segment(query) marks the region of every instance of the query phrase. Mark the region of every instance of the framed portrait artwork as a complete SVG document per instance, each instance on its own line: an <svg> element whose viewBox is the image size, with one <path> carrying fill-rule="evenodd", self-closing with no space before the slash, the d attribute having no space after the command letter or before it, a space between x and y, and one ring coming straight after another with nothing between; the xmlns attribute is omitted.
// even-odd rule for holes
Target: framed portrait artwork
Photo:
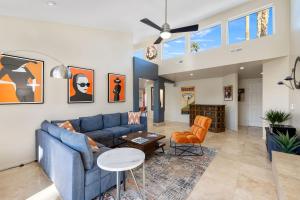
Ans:
<svg viewBox="0 0 300 200"><path fill-rule="evenodd" d="M225 86L224 89L224 101L233 101L233 86L231 85L229 86Z"/></svg>
<svg viewBox="0 0 300 200"><path fill-rule="evenodd" d="M126 80L126 76L124 75L109 73L108 76L108 102L111 103L121 102L125 102L126 99L125 98Z"/></svg>
<svg viewBox="0 0 300 200"><path fill-rule="evenodd" d="M189 114L190 112L190 106L191 104L195 104L195 87L193 86L189 86L191 87L181 87L181 91L180 89L181 95L181 114Z"/></svg>
<svg viewBox="0 0 300 200"><path fill-rule="evenodd" d="M44 62L40 60L4 54L0 54L0 105L3 104L5 105L10 104L44 104Z"/></svg>
<svg viewBox="0 0 300 200"><path fill-rule="evenodd" d="M69 68L72 74L72 78L68 80L68 103L72 104L73 103L93 103L94 101L94 70L85 68L69 66Z"/></svg>

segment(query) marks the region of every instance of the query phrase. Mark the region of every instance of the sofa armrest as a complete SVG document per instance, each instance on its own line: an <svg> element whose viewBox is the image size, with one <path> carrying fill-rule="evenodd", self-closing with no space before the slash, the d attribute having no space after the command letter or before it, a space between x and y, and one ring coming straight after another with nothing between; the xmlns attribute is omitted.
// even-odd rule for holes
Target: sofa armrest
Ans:
<svg viewBox="0 0 300 200"><path fill-rule="evenodd" d="M145 131L149 130L148 129L147 122L147 117L143 116L141 116L140 119L140 123L144 125L145 127Z"/></svg>
<svg viewBox="0 0 300 200"><path fill-rule="evenodd" d="M41 130L37 130L37 156L38 161L49 177L54 183L62 199L67 200L80 200L84 199L84 169L80 154L76 151L61 142L47 133Z"/></svg>

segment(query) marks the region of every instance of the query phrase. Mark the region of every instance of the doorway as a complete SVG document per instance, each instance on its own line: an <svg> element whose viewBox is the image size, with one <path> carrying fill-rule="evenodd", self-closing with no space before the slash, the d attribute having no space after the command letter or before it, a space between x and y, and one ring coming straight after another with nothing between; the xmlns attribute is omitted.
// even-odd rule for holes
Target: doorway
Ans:
<svg viewBox="0 0 300 200"><path fill-rule="evenodd" d="M142 115L147 116L152 122L153 118L153 105L154 107L153 98L153 93L154 81L146 79L140 78L139 79L139 109L142 113Z"/></svg>
<svg viewBox="0 0 300 200"><path fill-rule="evenodd" d="M262 78L256 78L252 79L243 79L239 80L239 105L238 103L239 109L239 125L242 126L258 127L262 127L263 123L262 122L263 113L262 112L262 93L263 95L262 86Z"/></svg>

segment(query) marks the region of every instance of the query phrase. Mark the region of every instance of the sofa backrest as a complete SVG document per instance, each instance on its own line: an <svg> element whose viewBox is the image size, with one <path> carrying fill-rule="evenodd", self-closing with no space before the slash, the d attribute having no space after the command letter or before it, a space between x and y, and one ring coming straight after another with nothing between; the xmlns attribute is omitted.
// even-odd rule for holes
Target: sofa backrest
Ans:
<svg viewBox="0 0 300 200"><path fill-rule="evenodd" d="M80 132L85 133L85 132L89 132L103 129L104 128L103 123L103 115L100 114L98 115L86 117L81 117L79 118L80 122Z"/></svg>
<svg viewBox="0 0 300 200"><path fill-rule="evenodd" d="M109 128L119 126L121 125L121 114L119 113L114 113L112 114L104 114L103 116L104 128Z"/></svg>

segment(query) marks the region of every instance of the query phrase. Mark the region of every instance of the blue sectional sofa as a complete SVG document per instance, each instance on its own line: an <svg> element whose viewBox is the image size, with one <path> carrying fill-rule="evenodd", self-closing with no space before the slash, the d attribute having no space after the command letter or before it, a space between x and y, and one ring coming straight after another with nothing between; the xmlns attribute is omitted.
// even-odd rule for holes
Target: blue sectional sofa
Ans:
<svg viewBox="0 0 300 200"><path fill-rule="evenodd" d="M147 117L141 117L141 124L137 125L128 125L128 113L115 113L85 117L81 117L78 119L69 120L77 132L84 133L77 136L64 129L60 128L55 124L65 120L55 120L50 123L46 121L43 122L40 129L36 130L36 144L37 160L49 178L53 181L61 196L65 200L89 200L98 196L100 192L103 193L116 185L116 180L115 173L100 170L96 163L97 157L102 153L119 144L119 137L135 131L147 131ZM86 134L97 142L100 150L96 152L92 152L87 142ZM125 175L123 174L121 182Z"/></svg>

